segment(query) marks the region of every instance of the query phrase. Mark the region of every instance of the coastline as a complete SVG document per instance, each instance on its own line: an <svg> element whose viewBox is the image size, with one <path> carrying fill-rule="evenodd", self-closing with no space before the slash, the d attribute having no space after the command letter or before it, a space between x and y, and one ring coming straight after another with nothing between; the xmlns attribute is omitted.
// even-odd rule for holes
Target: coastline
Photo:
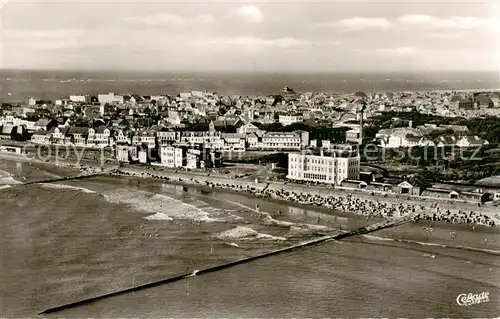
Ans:
<svg viewBox="0 0 500 319"><path fill-rule="evenodd" d="M203 186L210 190L217 189L250 195L259 198L274 200L284 203L298 204L304 207L320 207L324 210L362 218L396 218L403 215L413 213L422 219L426 219L434 223L448 223L453 224L491 226L498 227L499 223L494 211L488 207L480 209L464 203L456 203L455 207L446 203L440 203L426 202L366 194L350 192L343 190L332 190L315 187L305 187L296 184L262 183L254 183L246 181L226 178L219 176L203 176L186 172L179 172L163 170L150 170L138 167L122 167L110 173L121 176L132 176L142 178L158 179L187 186ZM471 209L470 213L465 213L464 206Z"/></svg>
<svg viewBox="0 0 500 319"><path fill-rule="evenodd" d="M70 162L59 160L57 164L51 160L43 161L25 156L0 153L0 158L16 161L22 161L55 167L69 169L74 172L80 172L79 176L101 173L113 176L133 177L146 179L161 180L172 184L196 188L208 191L218 190L242 195L252 198L257 198L307 209L313 207L317 210L328 214L377 221L399 217L408 214L415 214L420 219L429 221L431 225L448 227L452 225L458 228L475 226L494 227L500 227L500 221L494 207L475 207L469 203L456 203L425 201L393 196L385 197L378 194L373 194L351 191L343 189L331 189L320 187L288 183L268 182L255 183L247 180L227 178L223 176L198 172L181 171L159 167L143 167L134 165L122 167L115 163L109 162L101 167L90 161L84 160L85 164L75 165ZM466 208L471 209L466 214Z"/></svg>

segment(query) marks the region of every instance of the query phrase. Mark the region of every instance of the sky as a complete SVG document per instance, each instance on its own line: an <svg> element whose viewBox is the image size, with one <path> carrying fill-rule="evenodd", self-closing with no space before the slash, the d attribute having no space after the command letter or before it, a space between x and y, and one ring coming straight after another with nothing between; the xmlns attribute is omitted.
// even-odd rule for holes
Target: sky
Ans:
<svg viewBox="0 0 500 319"><path fill-rule="evenodd" d="M400 1L256 1L252 2L214 1L154 1L38 0L0 0L1 67L5 69L30 69L149 70L262 71L441 71L500 71L500 1Z"/></svg>

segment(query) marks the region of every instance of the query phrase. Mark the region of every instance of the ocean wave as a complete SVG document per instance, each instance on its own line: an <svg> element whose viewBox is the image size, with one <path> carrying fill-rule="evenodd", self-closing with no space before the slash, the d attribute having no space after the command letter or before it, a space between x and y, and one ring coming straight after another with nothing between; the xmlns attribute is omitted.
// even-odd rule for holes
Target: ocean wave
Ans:
<svg viewBox="0 0 500 319"><path fill-rule="evenodd" d="M368 239L380 241L394 241L394 239L390 238L379 237L370 235L361 235L364 237Z"/></svg>
<svg viewBox="0 0 500 319"><path fill-rule="evenodd" d="M52 173L46 172L42 172L45 174L43 175L49 176L55 178L62 178L60 177L62 176L58 175Z"/></svg>
<svg viewBox="0 0 500 319"><path fill-rule="evenodd" d="M264 216L261 220L265 226L274 226L281 227L290 228L290 235L293 236L318 235L322 235L329 232L336 230L327 226L321 225L317 225L301 223L297 223L285 221L278 220L273 218L269 213L263 212L260 216Z"/></svg>
<svg viewBox="0 0 500 319"><path fill-rule="evenodd" d="M11 187L11 185L1 185L0 187L0 191L1 190L7 189Z"/></svg>
<svg viewBox="0 0 500 319"><path fill-rule="evenodd" d="M197 199L191 201L187 203L185 203L196 207L201 207L208 206L206 207L210 206L205 202L201 200Z"/></svg>
<svg viewBox="0 0 500 319"><path fill-rule="evenodd" d="M327 232L332 230L328 228L319 228L322 226L315 227L313 227L318 225L298 224L291 227L289 232L291 237L311 236L312 235L323 235Z"/></svg>
<svg viewBox="0 0 500 319"><path fill-rule="evenodd" d="M215 221L219 222L228 223L243 222L246 220L242 217L231 213L231 212L235 212L239 210L228 210L226 209L209 206L202 206L197 208L203 208L203 211L207 212ZM190 202L191 205L194 202ZM204 203L207 205L209 204Z"/></svg>
<svg viewBox="0 0 500 319"><path fill-rule="evenodd" d="M240 226L235 227L235 228L227 230L216 235L216 238L224 241L231 240L272 240L283 241L287 238L273 236L268 234L260 233L248 227Z"/></svg>
<svg viewBox="0 0 500 319"><path fill-rule="evenodd" d="M247 206L238 202L233 201L226 199L222 199L225 200L227 202L234 204L241 207L249 210L255 212L261 212L258 209Z"/></svg>
<svg viewBox="0 0 500 319"><path fill-rule="evenodd" d="M11 176L12 174L6 171L0 170L0 178L7 177Z"/></svg>
<svg viewBox="0 0 500 319"><path fill-rule="evenodd" d="M6 177L4 177L0 178L0 185L14 185L23 184L22 182L18 181L12 177L10 176Z"/></svg>
<svg viewBox="0 0 500 319"><path fill-rule="evenodd" d="M76 190L80 191L84 193L93 194L97 193L97 192L86 188L73 186L69 185L62 184L46 183L41 183L39 185L45 188L57 189L61 189Z"/></svg>
<svg viewBox="0 0 500 319"><path fill-rule="evenodd" d="M211 218L209 213L193 205L185 203L180 200L161 194L154 194L149 192L137 190L127 190L123 191L117 191L105 194L105 199L110 202L120 204L126 204L139 211L155 214L160 213L172 219L189 220L200 222L215 222L218 220Z"/></svg>
<svg viewBox="0 0 500 319"><path fill-rule="evenodd" d="M266 240L281 241L286 241L286 238L284 237L273 236L269 234L262 233L258 233L256 237L258 239Z"/></svg>
<svg viewBox="0 0 500 319"><path fill-rule="evenodd" d="M228 230L224 231L218 234L216 237L221 240L239 239L249 237L255 236L259 233L258 232L250 228L241 226L236 226L238 227Z"/></svg>
<svg viewBox="0 0 500 319"><path fill-rule="evenodd" d="M266 225L271 226L269 225L284 227L290 227L296 225L296 223L278 220L274 219L270 214L266 212L262 212L261 215L260 219L264 225Z"/></svg>
<svg viewBox="0 0 500 319"><path fill-rule="evenodd" d="M234 201L223 199L226 201L234 204L244 208L250 211L259 213L259 218L262 223L267 226L275 226L279 227L290 228L292 235L308 235L315 234L321 232L321 233L336 230L327 226L290 222L286 221L278 220L272 217L269 213L261 211ZM348 219L343 217L338 217L338 219Z"/></svg>
<svg viewBox="0 0 500 319"><path fill-rule="evenodd" d="M143 219L150 220L173 220L172 218L167 215L163 213L156 213L154 214L146 217Z"/></svg>
<svg viewBox="0 0 500 319"><path fill-rule="evenodd" d="M411 240L397 239L381 237L374 236L368 235L361 235L368 239L380 241L388 241L404 243L409 244L415 244L423 246L437 247L442 248L448 248L466 250L496 255L500 255L500 250L496 250L490 249L480 248L465 246L459 246L440 244L435 243L423 242Z"/></svg>
<svg viewBox="0 0 500 319"><path fill-rule="evenodd" d="M211 222L215 221L214 219L209 217L209 213L200 208L196 206L168 196L161 194L155 194L150 198L156 201L160 201L170 203L172 208L175 208L169 212L172 213L168 216L174 217L180 219L192 219L196 221Z"/></svg>
<svg viewBox="0 0 500 319"><path fill-rule="evenodd" d="M225 223L238 223L245 222L245 220L243 217L231 214L227 215L229 216L218 218L214 218L215 221Z"/></svg>

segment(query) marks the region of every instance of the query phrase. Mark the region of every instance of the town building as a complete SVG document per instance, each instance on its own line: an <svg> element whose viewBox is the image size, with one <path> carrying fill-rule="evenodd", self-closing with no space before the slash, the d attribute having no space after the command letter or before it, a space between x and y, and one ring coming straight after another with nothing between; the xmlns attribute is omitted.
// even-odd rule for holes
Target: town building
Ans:
<svg viewBox="0 0 500 319"><path fill-rule="evenodd" d="M52 128L57 126L57 121L56 121L52 119L39 119L38 122L37 120L33 126L33 128L36 132L36 130L43 130L41 129L48 131Z"/></svg>
<svg viewBox="0 0 500 319"><path fill-rule="evenodd" d="M92 147L102 147L111 146L112 142L111 135L111 133L109 129L105 127L98 127L96 128L89 128L88 133L87 142L87 146Z"/></svg>
<svg viewBox="0 0 500 319"><path fill-rule="evenodd" d="M245 136L244 134L234 133L224 133L223 132L222 137L224 141L224 147L223 149L227 151L245 151L246 148L245 143Z"/></svg>
<svg viewBox="0 0 500 319"><path fill-rule="evenodd" d="M408 127L400 127L402 128L386 129L382 130L376 134L376 138L379 139L381 147L388 148L392 148L409 147L418 146L421 139L422 135L420 131L414 128Z"/></svg>
<svg viewBox="0 0 500 319"><path fill-rule="evenodd" d="M456 142L456 146L461 147L459 148L478 147L489 143L488 142L488 141L482 139L477 136L464 136Z"/></svg>
<svg viewBox="0 0 500 319"><path fill-rule="evenodd" d="M335 152L328 156L324 156L323 152L319 155L310 155L295 153L290 153L288 156L289 160L287 180L298 181L315 182L328 184L341 185L342 181L347 179L352 180L359 180L360 170L360 157L358 153L356 156L338 156Z"/></svg>
<svg viewBox="0 0 500 319"><path fill-rule="evenodd" d="M86 103L90 101L90 100L89 96L81 95L71 95L70 94L69 99L71 102Z"/></svg>
<svg viewBox="0 0 500 319"><path fill-rule="evenodd" d="M114 137L116 146L117 145L131 145L132 141L131 142L131 138L128 133L130 131L124 132L122 129L115 131Z"/></svg>
<svg viewBox="0 0 500 319"><path fill-rule="evenodd" d="M171 146L161 145L160 148L160 161L161 165L167 167L172 168L181 167L185 166L186 150L185 148L180 148Z"/></svg>
<svg viewBox="0 0 500 319"><path fill-rule="evenodd" d="M259 128L256 126L250 123L248 123L238 128L238 133L243 134L247 134L257 132L259 131Z"/></svg>
<svg viewBox="0 0 500 319"><path fill-rule="evenodd" d="M70 138L66 135L69 130L69 128L64 128L54 127L48 132L50 143L53 144L70 144Z"/></svg>
<svg viewBox="0 0 500 319"><path fill-rule="evenodd" d="M201 150L195 149L189 149L187 150L186 159L186 168L189 169L197 169L204 168L204 164L203 154Z"/></svg>
<svg viewBox="0 0 500 319"><path fill-rule="evenodd" d="M246 136L246 145L247 149L258 149L262 148L262 137L264 133L265 132L260 131L256 132L248 133Z"/></svg>
<svg viewBox="0 0 500 319"><path fill-rule="evenodd" d="M293 124L293 123L297 123L301 121L298 116L286 115L279 115L278 118L278 122L282 124L283 126L287 126Z"/></svg>
<svg viewBox="0 0 500 319"><path fill-rule="evenodd" d="M124 100L123 96L119 95L115 95L114 93L110 93L106 94L98 94L98 102L102 105L106 104L106 103L110 104L114 104L118 103L119 104L123 104Z"/></svg>
<svg viewBox="0 0 500 319"><path fill-rule="evenodd" d="M301 134L294 132L268 132L263 135L262 140L262 150L300 150L302 146Z"/></svg>
<svg viewBox="0 0 500 319"><path fill-rule="evenodd" d="M147 130L142 130L144 131L135 132L133 136L132 137L132 145L140 146L142 145L146 145L148 149L152 149L156 147L156 134L152 132Z"/></svg>
<svg viewBox="0 0 500 319"><path fill-rule="evenodd" d="M361 144L362 141L361 136L361 132L359 129L355 128L356 129L353 129L346 131L346 142L356 143Z"/></svg>
<svg viewBox="0 0 500 319"><path fill-rule="evenodd" d="M125 162L127 163L131 161L137 160L139 156L137 147L133 146L125 145L117 145L116 148L116 159L120 162Z"/></svg>
<svg viewBox="0 0 500 319"><path fill-rule="evenodd" d="M180 142L181 138L181 132L177 131L158 131L157 134L158 145L165 145Z"/></svg>
<svg viewBox="0 0 500 319"><path fill-rule="evenodd" d="M69 127L67 134L70 139L70 142L77 146L86 146L87 144L87 140L89 128L85 127Z"/></svg>
<svg viewBox="0 0 500 319"><path fill-rule="evenodd" d="M189 146L196 145L204 145L204 147L216 149L222 149L224 145L224 140L222 137L220 132L214 131L184 131L181 135L181 143Z"/></svg>

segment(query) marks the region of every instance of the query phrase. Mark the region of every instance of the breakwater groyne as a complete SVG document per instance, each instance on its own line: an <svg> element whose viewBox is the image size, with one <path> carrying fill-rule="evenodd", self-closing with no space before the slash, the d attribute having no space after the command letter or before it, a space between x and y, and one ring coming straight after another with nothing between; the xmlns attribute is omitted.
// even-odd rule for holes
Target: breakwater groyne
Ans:
<svg viewBox="0 0 500 319"><path fill-rule="evenodd" d="M91 178L105 175L109 175L109 173L93 173L95 174L82 175L71 177L65 177L50 179L38 181L33 181L15 185L12 186L23 186L35 184L43 184L59 182L63 181L78 180L88 179Z"/></svg>
<svg viewBox="0 0 500 319"><path fill-rule="evenodd" d="M222 270L242 264L248 263L253 261L303 248L321 244L334 240L338 240L354 236L366 234L384 229L398 226L415 220L416 216L406 216L393 220L389 220L363 227L347 232L338 233L334 235L330 235L324 236L307 241L288 247L251 257L241 259L231 262L203 269L157 281L106 294L51 308L42 311L39 315L48 314L88 304L112 297L150 288L183 280L191 277Z"/></svg>

